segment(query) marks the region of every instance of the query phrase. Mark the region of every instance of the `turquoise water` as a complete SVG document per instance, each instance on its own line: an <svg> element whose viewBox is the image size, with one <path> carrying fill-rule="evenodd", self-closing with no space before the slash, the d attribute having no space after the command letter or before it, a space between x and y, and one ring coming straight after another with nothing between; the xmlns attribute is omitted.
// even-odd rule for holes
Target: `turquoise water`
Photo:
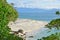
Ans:
<svg viewBox="0 0 60 40"><path fill-rule="evenodd" d="M19 18L30 19L36 20L45 21L49 22L54 19L60 18L60 16L56 15L55 12L56 11L47 11L49 12L45 11L37 12L33 11L35 12L30 11L30 13L27 9L27 12L23 11L24 10L20 11L22 10L17 10L19 14ZM41 28L37 30L33 32L32 31L30 35L30 33L27 33L27 37L26 40L36 40L40 38L45 37L47 36L55 33L59 31L56 31L58 30L52 29L50 33L49 30L50 29L45 28ZM32 33L34 37L35 38L29 38L29 36L31 36Z"/></svg>

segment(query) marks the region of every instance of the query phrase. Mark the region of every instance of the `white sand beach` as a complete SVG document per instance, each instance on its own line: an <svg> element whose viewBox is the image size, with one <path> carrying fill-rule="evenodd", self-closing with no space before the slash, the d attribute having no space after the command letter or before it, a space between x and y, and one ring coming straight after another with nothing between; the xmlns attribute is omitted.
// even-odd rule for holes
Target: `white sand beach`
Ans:
<svg viewBox="0 0 60 40"><path fill-rule="evenodd" d="M40 21L28 19L20 19L18 18L15 22L11 22L7 25L12 29L10 30L17 31L20 29L21 29L25 32L29 32L40 29L40 28L45 26L45 25L49 23L45 21Z"/></svg>

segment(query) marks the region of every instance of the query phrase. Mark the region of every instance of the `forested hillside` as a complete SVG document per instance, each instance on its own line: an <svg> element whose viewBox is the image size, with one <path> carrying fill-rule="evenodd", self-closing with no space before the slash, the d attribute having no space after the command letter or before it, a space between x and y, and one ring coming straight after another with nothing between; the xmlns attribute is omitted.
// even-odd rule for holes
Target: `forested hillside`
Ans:
<svg viewBox="0 0 60 40"><path fill-rule="evenodd" d="M11 30L8 26L7 26L10 21L15 21L17 19L18 15L18 14L14 8L6 2L8 0L0 0L0 40L24 40L22 38L18 37L17 36L13 34L13 35L9 33Z"/></svg>

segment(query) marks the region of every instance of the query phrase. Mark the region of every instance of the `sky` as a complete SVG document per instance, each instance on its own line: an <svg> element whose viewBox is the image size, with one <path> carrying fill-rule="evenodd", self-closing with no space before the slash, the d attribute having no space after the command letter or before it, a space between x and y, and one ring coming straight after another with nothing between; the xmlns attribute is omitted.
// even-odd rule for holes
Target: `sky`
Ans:
<svg viewBox="0 0 60 40"><path fill-rule="evenodd" d="M16 7L27 8L35 8L48 9L54 9L52 8L60 9L60 0L7 0L8 3L14 3L15 8Z"/></svg>

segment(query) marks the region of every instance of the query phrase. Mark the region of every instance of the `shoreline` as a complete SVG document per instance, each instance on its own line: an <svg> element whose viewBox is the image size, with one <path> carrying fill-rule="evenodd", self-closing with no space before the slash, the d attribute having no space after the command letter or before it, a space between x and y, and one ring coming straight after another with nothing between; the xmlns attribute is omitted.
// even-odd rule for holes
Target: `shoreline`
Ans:
<svg viewBox="0 0 60 40"><path fill-rule="evenodd" d="M39 21L50 22L51 20L50 21L44 20L43 20L38 19L40 20L36 19L25 18L17 18L20 19L25 19L32 20Z"/></svg>
<svg viewBox="0 0 60 40"><path fill-rule="evenodd" d="M19 31L17 30L21 29L25 32L29 32L40 29L40 28L45 26L45 25L49 23L45 21L41 21L29 19L20 19L18 18L15 22L11 22L7 25L11 28L12 31Z"/></svg>

